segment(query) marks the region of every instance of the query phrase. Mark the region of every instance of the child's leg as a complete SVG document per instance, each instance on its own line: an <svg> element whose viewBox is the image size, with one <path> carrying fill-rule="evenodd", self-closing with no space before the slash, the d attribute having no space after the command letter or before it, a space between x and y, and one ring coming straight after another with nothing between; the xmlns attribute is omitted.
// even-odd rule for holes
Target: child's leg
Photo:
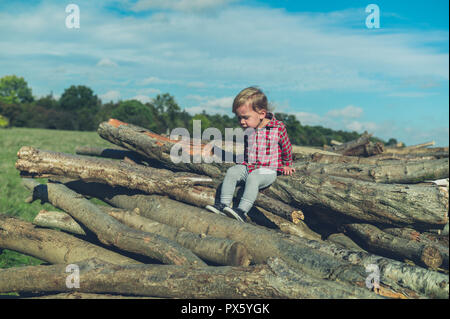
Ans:
<svg viewBox="0 0 450 319"><path fill-rule="evenodd" d="M220 198L220 202L228 206L231 204L236 187L237 183L246 179L248 175L247 171L247 167L244 165L235 165L228 169L222 184L222 186Z"/></svg>
<svg viewBox="0 0 450 319"><path fill-rule="evenodd" d="M241 199L238 207L242 210L247 213L252 207L258 195L259 189L266 187L272 184L276 180L277 174L275 171L265 168L261 168L253 171L249 174L246 181L245 188L243 195Z"/></svg>

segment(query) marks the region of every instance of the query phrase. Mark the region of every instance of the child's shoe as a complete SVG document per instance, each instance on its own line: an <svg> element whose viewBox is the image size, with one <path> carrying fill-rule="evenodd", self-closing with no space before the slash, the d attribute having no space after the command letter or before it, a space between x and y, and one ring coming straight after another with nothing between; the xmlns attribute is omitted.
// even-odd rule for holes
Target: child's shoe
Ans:
<svg viewBox="0 0 450 319"><path fill-rule="evenodd" d="M225 207L223 210L224 213L233 218L239 221L244 222L248 219L247 213L243 211L243 210L239 208L235 208L233 209L229 207Z"/></svg>
<svg viewBox="0 0 450 319"><path fill-rule="evenodd" d="M227 216L223 211L227 206L224 204L218 202L213 205L208 205L204 208L216 214Z"/></svg>

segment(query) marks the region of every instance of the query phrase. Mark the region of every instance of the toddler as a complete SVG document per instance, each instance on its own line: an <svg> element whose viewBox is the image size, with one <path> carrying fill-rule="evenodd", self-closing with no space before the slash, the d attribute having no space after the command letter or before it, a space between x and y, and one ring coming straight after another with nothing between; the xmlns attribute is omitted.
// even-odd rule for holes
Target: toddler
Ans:
<svg viewBox="0 0 450 319"><path fill-rule="evenodd" d="M250 134L244 136L244 160L228 169L222 184L220 202L216 202L213 206L209 205L205 208L217 214L225 214L242 222L247 220L247 215L256 200L259 190L269 186L275 181L278 174L291 175L295 170L292 166L292 147L284 124L280 121L276 120L274 114L268 111L268 103L266 95L259 89L254 87L250 87L243 90L235 97L232 110L238 118L240 126ZM236 186L240 182L245 182L244 192L237 208L230 208Z"/></svg>

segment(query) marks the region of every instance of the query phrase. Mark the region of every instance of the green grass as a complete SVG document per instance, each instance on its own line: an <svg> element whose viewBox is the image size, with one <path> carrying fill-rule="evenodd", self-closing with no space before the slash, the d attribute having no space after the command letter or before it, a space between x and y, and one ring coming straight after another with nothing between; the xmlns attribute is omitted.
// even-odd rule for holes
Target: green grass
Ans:
<svg viewBox="0 0 450 319"><path fill-rule="evenodd" d="M61 131L57 130L34 129L28 128L12 128L8 129L0 129L0 213L17 217L27 221L31 222L41 209L57 210L49 204L41 205L40 201L36 201L31 204L25 203L24 200L32 194L21 185L21 180L19 172L15 168L15 163L17 159L17 152L23 146L32 146L40 149L74 154L76 146L85 145L89 145L102 147L111 147L112 144L100 138L96 132ZM0 250L0 268L4 268L27 265L35 265L43 262L38 259L8 250ZM45 178L40 180L45 182Z"/></svg>

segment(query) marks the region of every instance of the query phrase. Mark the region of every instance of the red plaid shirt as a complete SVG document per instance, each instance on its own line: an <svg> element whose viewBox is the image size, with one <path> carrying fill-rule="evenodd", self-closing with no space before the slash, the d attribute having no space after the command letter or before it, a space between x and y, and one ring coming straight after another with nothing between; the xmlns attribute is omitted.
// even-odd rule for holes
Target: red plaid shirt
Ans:
<svg viewBox="0 0 450 319"><path fill-rule="evenodd" d="M292 147L284 123L275 119L274 113L268 113L267 116L270 120L268 124L262 128L253 130L250 135L245 135L244 142L244 160L241 164L246 165L249 173L256 169L263 167L269 168L281 173L283 172L283 166L292 166L293 162L292 157Z"/></svg>

